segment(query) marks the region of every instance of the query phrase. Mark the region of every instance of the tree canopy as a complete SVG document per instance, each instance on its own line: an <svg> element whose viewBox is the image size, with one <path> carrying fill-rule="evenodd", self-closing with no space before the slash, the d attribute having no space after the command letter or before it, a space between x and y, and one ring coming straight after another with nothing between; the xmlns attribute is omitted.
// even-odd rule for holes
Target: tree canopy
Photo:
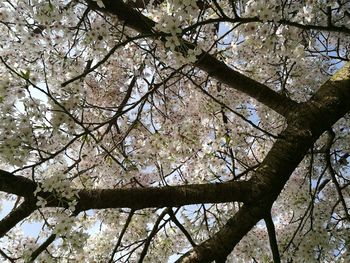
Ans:
<svg viewBox="0 0 350 263"><path fill-rule="evenodd" d="M0 6L0 189L2 205L0 225L0 262L258 262L350 262L350 34L350 1L239 0L2 0Z"/></svg>

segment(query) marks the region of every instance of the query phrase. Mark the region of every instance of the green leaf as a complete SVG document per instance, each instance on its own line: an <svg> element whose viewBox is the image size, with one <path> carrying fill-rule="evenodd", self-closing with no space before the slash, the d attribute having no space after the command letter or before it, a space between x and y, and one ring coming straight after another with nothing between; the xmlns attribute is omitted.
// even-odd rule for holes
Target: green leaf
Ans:
<svg viewBox="0 0 350 263"><path fill-rule="evenodd" d="M30 70L25 70L27 71L21 71L21 75L25 80L29 80L30 76Z"/></svg>
<svg viewBox="0 0 350 263"><path fill-rule="evenodd" d="M227 145L229 145L231 141L231 137L229 135L225 134L224 138L225 136L225 141Z"/></svg>

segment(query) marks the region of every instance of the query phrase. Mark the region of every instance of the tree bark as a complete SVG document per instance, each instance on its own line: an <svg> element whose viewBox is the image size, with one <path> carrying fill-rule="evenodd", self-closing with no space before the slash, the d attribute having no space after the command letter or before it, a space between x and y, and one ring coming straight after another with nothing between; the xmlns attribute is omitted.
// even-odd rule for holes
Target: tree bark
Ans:
<svg viewBox="0 0 350 263"><path fill-rule="evenodd" d="M222 229L215 234L215 235L183 255L177 262L185 263L194 262L210 262L218 258L226 257L233 250L235 246L251 229L257 222L264 218L264 216L278 196L292 173L303 158L308 150L321 134L327 130L340 118L350 111L350 63L348 63L320 88L316 94L306 103L301 105L292 113L288 117L288 127L283 131L250 181L252 184L252 198L253 202L246 202L242 209L231 218Z"/></svg>
<svg viewBox="0 0 350 263"><path fill-rule="evenodd" d="M106 189L88 190L80 190L77 211L92 209L127 207L134 209L139 209L149 207L164 207L179 206L198 203L213 203L239 201L244 203L243 207L213 236L184 254L177 262L207 262L216 261L223 262L242 238L246 235L257 222L264 218L295 169L304 157L308 150L323 132L331 128L336 121L350 111L350 62L346 65L321 87L308 102L299 104L281 95L264 85L249 78L230 68L207 53L202 52L197 61L196 66L218 80L254 98L287 118L288 124L287 128L282 132L252 178L248 181L233 182L220 184L211 184L180 186L157 188ZM0 170L0 190L9 193L25 197L25 201L0 222L0 236L2 236L20 221L32 213L36 209L34 194L37 184L29 179ZM99 8L93 0L85 1L94 9L113 14L126 23L126 25L142 33L152 33L154 22L127 5L122 0L104 0L105 8ZM54 198L48 193L38 193L45 198L51 197L48 206L63 207L62 201ZM194 48L192 44L186 43L189 48Z"/></svg>
<svg viewBox="0 0 350 263"><path fill-rule="evenodd" d="M194 66L206 72L212 77L224 84L228 85L228 86L244 93L255 99L285 117L293 108L297 106L296 102L278 93L266 86L236 71L206 52L202 51L202 53L197 57L198 59ZM156 23L152 20L143 15L136 10L126 4L121 0L104 0L105 8L98 7L95 1L87 0L86 1L92 9L115 15L129 27L134 29L139 32L145 34L150 34L155 33L153 29ZM195 48L195 44L183 41L185 46L184 50L193 49Z"/></svg>

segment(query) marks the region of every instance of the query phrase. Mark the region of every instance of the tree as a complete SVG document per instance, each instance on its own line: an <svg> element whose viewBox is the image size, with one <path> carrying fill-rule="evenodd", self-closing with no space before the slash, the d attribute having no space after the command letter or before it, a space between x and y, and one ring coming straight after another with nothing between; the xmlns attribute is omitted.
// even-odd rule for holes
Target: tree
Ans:
<svg viewBox="0 0 350 263"><path fill-rule="evenodd" d="M0 51L0 105L1 109L0 138L0 189L5 207L11 205L11 210L0 222L1 245L0 255L8 262L187 262L350 262L350 175L348 162L350 151L350 58L350 3L346 1L271 1L251 0L247 1L159 0L152 1L92 0L7 0L0 3L1 46ZM41 227L34 236L28 229L39 222Z"/></svg>

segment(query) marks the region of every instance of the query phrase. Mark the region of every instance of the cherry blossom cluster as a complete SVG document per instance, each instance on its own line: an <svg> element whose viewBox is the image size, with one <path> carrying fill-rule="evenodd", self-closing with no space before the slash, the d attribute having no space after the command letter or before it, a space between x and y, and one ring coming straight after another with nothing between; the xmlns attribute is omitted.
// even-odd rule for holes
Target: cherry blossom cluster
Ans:
<svg viewBox="0 0 350 263"><path fill-rule="evenodd" d="M184 1L180 0L175 0L167 3L168 5L168 14L161 16L155 27L155 29L167 34L166 38L165 47L169 49L174 53L176 60L179 64L179 65L187 63L194 63L201 52L198 48L191 49L187 49L184 44L181 34L183 29L181 28L183 24L192 21L199 11L195 0L188 0Z"/></svg>
<svg viewBox="0 0 350 263"><path fill-rule="evenodd" d="M75 207L77 203L77 196L78 190L70 188L71 182L65 178L62 174L58 173L48 178L47 178L38 184L37 188L35 191L35 195L41 192L47 192L52 193L53 197L62 201L63 202L67 202L68 208L70 211L74 211ZM40 196L37 196L38 201L37 202L37 206L42 208L45 207L48 201Z"/></svg>
<svg viewBox="0 0 350 263"><path fill-rule="evenodd" d="M1 249L13 257L26 261L43 240L53 233L62 239L54 242L36 259L42 262L108 262L131 210L111 209L81 213L74 219L70 216L75 209L78 189L105 188L125 188L245 180L250 178L276 140L266 132L277 136L287 125L285 118L253 99L215 80L210 74L194 68L201 52L206 52L235 70L298 102L303 102L312 96L317 88L349 57L349 37L341 32L350 28L347 1L282 1L251 0L247 1L201 1L189 0L145 1L145 7L134 9L155 21L154 36L144 37L116 17L104 12L104 0L94 0L100 9L96 11L88 8L85 1L43 0L21 1L0 1L0 54L3 59L0 66L0 168L7 168L38 183L36 194L39 211L27 218L25 222L44 222L36 241L27 237L16 227L5 237L9 248L1 244ZM295 262L313 262L317 256L322 262L350 261L349 248L342 246L350 241L344 212L339 204L338 195L331 181L318 193L316 186L331 176L324 166L324 146L328 140L321 138L315 145L313 159L309 153L294 174L272 209L279 245L284 250L283 259L293 258ZM240 203L191 205L175 211L176 217L197 244L209 238L241 207ZM160 213L160 208L135 211L114 257L114 261L136 261ZM190 243L167 214L162 220L149 247L145 262L164 262L170 257L189 248ZM253 258L269 263L271 259L265 226L261 221L239 244L227 260L231 262L248 262ZM349 165L340 158L350 151L349 115L339 121L333 128L337 135L332 146L331 162L340 185L349 185ZM62 202L68 209L63 210L47 207L51 197ZM348 187L341 190L347 203L350 194ZM13 203L14 196L1 196ZM40 193L49 193L49 197L44 199Z"/></svg>

